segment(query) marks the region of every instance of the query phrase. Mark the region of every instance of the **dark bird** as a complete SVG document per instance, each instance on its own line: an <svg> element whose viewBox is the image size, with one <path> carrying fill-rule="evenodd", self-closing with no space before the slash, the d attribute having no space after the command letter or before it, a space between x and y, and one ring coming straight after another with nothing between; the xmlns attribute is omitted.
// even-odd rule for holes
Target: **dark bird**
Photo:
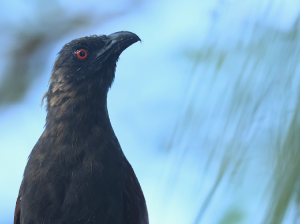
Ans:
<svg viewBox="0 0 300 224"><path fill-rule="evenodd" d="M125 157L111 125L107 110L107 94L115 76L116 63L120 55L127 47L140 40L138 36L130 32L118 32L107 36L99 36L95 35L76 39L66 44L59 53L54 63L48 90L43 97L47 99L47 113L45 129L29 156L16 204L14 220L14 224L141 224L149 224L146 204L142 190L134 172L130 164Z"/></svg>

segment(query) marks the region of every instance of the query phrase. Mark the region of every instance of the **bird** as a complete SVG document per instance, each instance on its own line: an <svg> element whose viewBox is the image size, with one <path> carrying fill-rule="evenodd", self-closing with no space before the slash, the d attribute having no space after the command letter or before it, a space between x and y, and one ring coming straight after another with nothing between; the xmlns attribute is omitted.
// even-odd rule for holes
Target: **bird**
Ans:
<svg viewBox="0 0 300 224"><path fill-rule="evenodd" d="M24 172L16 204L14 218L14 224L142 224L149 224L148 213L145 198L138 180L132 167L126 158L112 127L107 108L107 94L115 78L116 65L120 55L127 47L141 40L136 34L126 31L122 31L107 35L93 35L75 39L64 45L54 62L49 83L49 87L43 98L47 101L46 107L47 113L44 131L30 153Z"/></svg>

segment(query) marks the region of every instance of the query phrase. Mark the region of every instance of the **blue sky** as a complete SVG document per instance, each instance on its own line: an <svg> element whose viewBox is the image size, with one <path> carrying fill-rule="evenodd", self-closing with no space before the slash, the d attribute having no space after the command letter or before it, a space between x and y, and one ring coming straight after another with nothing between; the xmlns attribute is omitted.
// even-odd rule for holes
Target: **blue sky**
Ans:
<svg viewBox="0 0 300 224"><path fill-rule="evenodd" d="M300 3L293 1L273 1L272 6L267 16L265 14L269 1L233 1L229 2L196 0L178 1L165 0L148 2L138 9L127 15L109 22L100 27L95 26L77 31L58 41L49 52L51 56L44 74L35 81L22 102L0 110L0 175L2 182L0 186L0 224L12 223L14 206L27 158L30 152L43 130L46 115L45 110L40 108L41 98L46 90L52 64L55 59L57 53L66 42L78 37L94 34L109 34L117 31L126 30L136 33L142 39L142 43L135 44L123 52L118 63L115 81L109 93L108 100L108 108L112 124L124 152L134 169L142 186L147 202L151 223L192 223L195 218L196 214L213 182L214 177L200 172L196 169L201 162L200 153L192 151L182 159L182 154L172 151L168 154L163 150L166 141L170 136L176 121L184 110L186 89L189 84L188 79L193 67L193 62L186 57L184 52L188 49L198 50L210 38L218 40L218 36L208 36L215 32L221 36L219 43L226 42L227 38L232 39L237 38L244 21L252 23L262 20L267 24L283 30L288 30L299 11ZM82 4L73 4L74 11L78 11L85 7L100 13L103 11L126 6L120 1L112 1L108 4L104 1L92 1L83 6ZM11 1L4 5L7 10L5 14L18 23L18 13L30 15L30 7L16 1ZM233 192L224 187L217 192L215 200L223 199L223 205L219 207L220 211L225 210L229 203L224 195L224 191ZM203 218L203 223L216 223L220 218L211 208ZM256 204L250 200L245 206L242 201L234 206L240 206L242 210L253 209ZM205 102L214 102L213 98L221 94L221 88L217 89ZM213 23L216 11L223 19L217 24ZM229 23L232 24L232 32L227 32ZM204 180L200 188L195 182ZM67 5L75 1L66 1L61 5ZM182 164L177 168L173 167L177 162ZM215 106L208 103L207 108Z"/></svg>

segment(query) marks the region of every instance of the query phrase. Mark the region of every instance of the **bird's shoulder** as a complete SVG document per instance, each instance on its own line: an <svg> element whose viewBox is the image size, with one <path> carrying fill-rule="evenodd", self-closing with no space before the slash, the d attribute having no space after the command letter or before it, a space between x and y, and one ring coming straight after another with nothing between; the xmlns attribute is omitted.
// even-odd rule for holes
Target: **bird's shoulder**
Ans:
<svg viewBox="0 0 300 224"><path fill-rule="evenodd" d="M149 222L148 217L148 213L146 203L141 187L133 169L129 162L126 159L126 170L125 183L123 195L124 205L125 209L125 213L127 216L127 223L134 224L148 224Z"/></svg>

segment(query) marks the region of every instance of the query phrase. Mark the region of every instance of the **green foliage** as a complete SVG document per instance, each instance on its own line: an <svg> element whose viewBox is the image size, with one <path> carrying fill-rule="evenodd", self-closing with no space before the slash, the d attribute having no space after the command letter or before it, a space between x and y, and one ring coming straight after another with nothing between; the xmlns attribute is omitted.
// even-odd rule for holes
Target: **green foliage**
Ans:
<svg viewBox="0 0 300 224"><path fill-rule="evenodd" d="M224 213L220 223L250 223L256 223L260 222L266 224L290 223L292 218L296 224L299 214L300 174L300 124L299 115L300 111L299 100L299 62L300 54L299 49L300 43L299 26L300 18L299 16L291 30L285 31L258 23L251 25L244 24L237 33L236 39L230 38L220 34L217 28L212 30L207 39L202 45L199 51L189 51L185 54L191 59L196 58L193 75L190 82L187 109L175 128L173 138L187 139L181 143L182 147L188 147L190 151L194 149L191 142L203 141L203 138L188 138L196 132L206 133L206 141L213 141L213 145L204 144L199 149L203 154L202 160L206 160L206 173L211 167L219 166L218 171L214 170L215 176L215 181L200 208L194 223L202 223L202 218L209 209L217 209L218 206L211 205L215 193L223 183L244 193L243 199L257 205L257 215L248 209L248 213L243 214L237 209L232 208ZM235 204L238 196L233 193L231 203ZM209 123L206 130L201 130L204 123ZM210 152L208 156L204 156L206 151ZM212 133L218 137L212 138ZM209 103L204 100L209 99Z"/></svg>

